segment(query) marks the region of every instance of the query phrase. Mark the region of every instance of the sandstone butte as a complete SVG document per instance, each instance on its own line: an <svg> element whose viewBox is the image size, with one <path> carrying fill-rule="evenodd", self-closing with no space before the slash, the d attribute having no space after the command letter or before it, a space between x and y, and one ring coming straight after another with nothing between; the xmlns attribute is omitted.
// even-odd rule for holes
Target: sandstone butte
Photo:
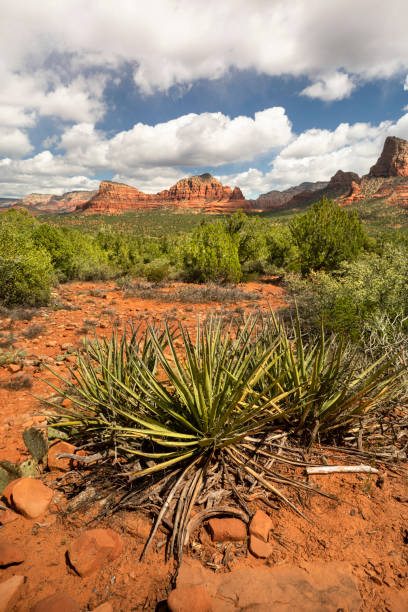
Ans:
<svg viewBox="0 0 408 612"><path fill-rule="evenodd" d="M75 210L89 214L114 214L136 210L145 210L165 208L169 209L188 210L210 213L229 213L240 209L248 211L252 209L252 204L245 199L240 189L222 185L222 183L207 173L199 176L194 176L180 180L167 190L154 194L143 193L136 188L124 184L107 181L102 181L99 190L88 202L79 204Z"/></svg>
<svg viewBox="0 0 408 612"><path fill-rule="evenodd" d="M73 212L79 206L85 203L97 193L96 191L74 191L65 193L61 196L50 194L41 194L33 193L28 195L21 199L17 200L11 202L11 207L16 208L25 208L35 214L44 213L64 213Z"/></svg>
<svg viewBox="0 0 408 612"><path fill-rule="evenodd" d="M408 207L408 142L403 139L391 136L386 138L382 152L377 162L371 168L368 174L360 178L355 172L344 172L340 170L326 183L319 182L313 183L303 183L296 187L292 187L282 192L274 191L261 195L253 203L254 209L262 211L267 210L295 208L309 205L325 196L334 199L342 206L350 205L363 200L382 198L386 205Z"/></svg>
<svg viewBox="0 0 408 612"><path fill-rule="evenodd" d="M408 207L408 141L392 136L386 138L382 152L376 163L371 168L368 174L364 176L358 181L352 181L349 191L342 197L338 199L339 205L346 205L353 204L361 200L382 198L387 205L404 207Z"/></svg>

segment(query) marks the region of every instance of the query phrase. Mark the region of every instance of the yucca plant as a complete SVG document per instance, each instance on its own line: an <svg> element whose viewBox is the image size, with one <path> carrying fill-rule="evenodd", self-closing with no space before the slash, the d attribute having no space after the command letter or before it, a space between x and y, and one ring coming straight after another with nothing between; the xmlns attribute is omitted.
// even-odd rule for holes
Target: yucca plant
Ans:
<svg viewBox="0 0 408 612"><path fill-rule="evenodd" d="M393 394L397 394L401 386L400 381L402 369L394 367L394 359L385 354L365 367L361 366L362 356L354 346L342 336L334 334L327 338L322 322L319 336L305 340L302 332L298 312L291 328L286 326L271 312L269 316L263 319L262 328L258 335L260 344L263 348L280 337L281 347L281 358L266 368L271 380L279 380L282 390L294 389L287 399L288 408L283 414L290 414L291 424L295 432L308 435L310 445L318 433L324 434L349 428Z"/></svg>
<svg viewBox="0 0 408 612"><path fill-rule="evenodd" d="M167 483L166 498L156 524L152 537L173 500L178 500L173 519L173 537L170 549L181 557L192 508L200 491L206 484L206 474L216 466L228 471L227 479L236 480L236 472L245 474L275 496L284 500L297 511L296 507L274 483L293 484L305 489L309 488L265 467L260 468L254 455L253 436L271 430L276 422L282 422L282 401L289 397L293 389L283 391L279 380L266 375L265 365L270 369L281 359L281 340L261 349L254 340L259 317L251 316L240 326L226 325L222 318L211 317L204 325L198 324L194 342L186 328L178 324L182 347L176 350L174 331L165 323L163 332L154 327L146 329L143 342L133 339L131 352L125 338L120 339L115 335L108 341L96 341L78 361L78 371L72 372L73 380L62 394L72 399L74 406L57 425L82 438L92 438L115 446L115 453L126 459L128 467L120 474L132 480L145 478L146 486L155 482L155 475L163 476ZM276 455L266 453L268 459Z"/></svg>

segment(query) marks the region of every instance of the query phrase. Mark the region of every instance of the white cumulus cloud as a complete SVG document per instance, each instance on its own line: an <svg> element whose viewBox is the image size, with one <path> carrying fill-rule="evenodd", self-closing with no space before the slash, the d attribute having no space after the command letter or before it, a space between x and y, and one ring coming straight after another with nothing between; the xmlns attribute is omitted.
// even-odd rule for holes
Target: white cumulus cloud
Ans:
<svg viewBox="0 0 408 612"><path fill-rule="evenodd" d="M132 129L121 132L109 139L95 129L93 125L88 123L75 125L65 131L61 138L59 148L66 151L67 158L94 167L106 168L127 175L133 167L146 166L162 167L171 166L219 166L224 164L250 160L257 156L265 154L274 149L278 150L292 139L291 124L283 107L272 107L256 113L254 117L242 116L232 118L221 113L190 113L169 121L152 125L138 123Z"/></svg>
<svg viewBox="0 0 408 612"><path fill-rule="evenodd" d="M355 84L351 78L347 74L340 72L335 72L320 78L314 83L304 89L301 93L303 95L312 98L317 98L328 102L336 100L341 100L350 96L351 93L355 86Z"/></svg>

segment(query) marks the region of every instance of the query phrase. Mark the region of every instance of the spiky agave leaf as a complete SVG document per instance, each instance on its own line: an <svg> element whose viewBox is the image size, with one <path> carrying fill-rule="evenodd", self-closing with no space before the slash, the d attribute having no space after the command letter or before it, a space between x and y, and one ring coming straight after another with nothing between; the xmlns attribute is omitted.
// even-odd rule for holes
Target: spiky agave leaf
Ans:
<svg viewBox="0 0 408 612"><path fill-rule="evenodd" d="M398 390L403 369L394 367L394 360L385 354L363 370L360 365L360 356L355 348L342 336L332 335L327 339L322 322L319 337L305 341L302 332L298 312L290 330L270 312L269 318L263 320L263 327L258 339L262 346L268 346L273 338L278 335L282 345L281 358L268 368L268 374L272 380L279 380L283 390L295 389L287 400L295 410L290 410L292 424L297 431L320 432L324 433L348 426L376 407L382 401Z"/></svg>

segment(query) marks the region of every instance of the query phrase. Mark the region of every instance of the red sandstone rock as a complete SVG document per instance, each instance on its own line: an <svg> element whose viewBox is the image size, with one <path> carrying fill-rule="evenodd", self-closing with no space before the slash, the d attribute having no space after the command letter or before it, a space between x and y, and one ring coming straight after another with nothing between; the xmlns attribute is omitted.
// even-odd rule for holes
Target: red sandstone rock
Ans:
<svg viewBox="0 0 408 612"><path fill-rule="evenodd" d="M245 199L241 191L237 186L233 190L208 174L186 178L179 181L169 189L155 194L147 194L127 185L108 181L102 181L98 192L85 205L80 205L77 209L92 214L98 213L111 214L121 213L125 211L142 209L142 210L162 208L204 210L204 212L216 212L220 209L224 212L232 212L239 209L252 210L252 204Z"/></svg>
<svg viewBox="0 0 408 612"><path fill-rule="evenodd" d="M62 213L73 212L76 208L76 207L84 204L96 194L96 191L75 191L71 192L68 192L60 196L49 194L30 194L23 198L12 202L11 206L14 208L19 208L24 207L34 214L45 213Z"/></svg>
<svg viewBox="0 0 408 612"><path fill-rule="evenodd" d="M353 181L350 186L349 192L338 201L341 206L349 205L358 201L364 197L361 192L362 191L361 187L359 183Z"/></svg>
<svg viewBox="0 0 408 612"><path fill-rule="evenodd" d="M143 540L147 540L150 534L152 526L149 520L142 516L136 516L132 513L128 513L124 521L124 528L130 535L135 536Z"/></svg>
<svg viewBox="0 0 408 612"><path fill-rule="evenodd" d="M23 479L19 478L10 482L3 491L2 494L2 498L7 502L9 506L12 506L12 492L14 488L14 486Z"/></svg>
<svg viewBox="0 0 408 612"><path fill-rule="evenodd" d="M80 607L77 601L72 598L68 595L64 593L58 593L42 599L38 602L32 607L30 612L80 612Z"/></svg>
<svg viewBox="0 0 408 612"><path fill-rule="evenodd" d="M37 518L43 514L48 508L53 496L53 491L40 481L32 478L21 478L9 484L3 493L3 495L8 501L17 511L27 518Z"/></svg>
<svg viewBox="0 0 408 612"><path fill-rule="evenodd" d="M256 557L265 559L269 558L272 552L272 548L270 544L251 534L249 542L249 549L252 554Z"/></svg>
<svg viewBox="0 0 408 612"><path fill-rule="evenodd" d="M123 548L122 542L118 534L110 529L92 529L86 531L69 546L68 551L69 561L76 571L81 576L88 576L102 567L108 562L112 561L120 556Z"/></svg>
<svg viewBox="0 0 408 612"><path fill-rule="evenodd" d="M71 467L71 459L67 458L57 458L57 454L64 453L74 454L76 449L75 446L64 441L60 441L55 444L49 449L47 459L48 463L48 467L50 470L69 471Z"/></svg>
<svg viewBox="0 0 408 612"><path fill-rule="evenodd" d="M216 542L227 541L240 541L246 539L247 535L247 529L245 523L239 519L235 518L214 518L209 520L208 525L212 540Z"/></svg>
<svg viewBox="0 0 408 612"><path fill-rule="evenodd" d="M20 576L16 575L0 583L0 612L9 612L11 609L15 599L17 598L20 589L24 583L25 579L24 576Z"/></svg>
<svg viewBox="0 0 408 612"><path fill-rule="evenodd" d="M111 603L107 602L106 602L95 608L94 608L92 612L113 612L113 607Z"/></svg>
<svg viewBox="0 0 408 612"><path fill-rule="evenodd" d="M383 150L380 157L374 166L372 166L369 173L369 177L386 177L397 176L408 177L408 142L403 139L395 137L387 137L385 141Z"/></svg>
<svg viewBox="0 0 408 612"><path fill-rule="evenodd" d="M290 612L294 611L310 612L336 610L342 609L349 612L359 612L362 602L356 582L353 576L353 569L350 564L330 561L309 563L302 562L304 569L287 564L273 567L261 566L254 567L246 566L235 569L228 573L214 572L203 567L199 561L185 558L178 573L177 588L198 585L203 586L212 599L214 610L252 610L261 612ZM226 602L230 604L227 609Z"/></svg>
<svg viewBox="0 0 408 612"><path fill-rule="evenodd" d="M261 510L257 510L250 522L249 527L249 533L254 536L266 542L268 541L269 532L270 532L273 526L272 522L270 518L266 513Z"/></svg>
<svg viewBox="0 0 408 612"><path fill-rule="evenodd" d="M351 186L353 182L358 184L360 183L360 179L359 175L353 172L345 172L341 170L338 170L335 175L332 176L328 185L326 189L331 189L336 190L341 189L347 191Z"/></svg>
<svg viewBox="0 0 408 612"><path fill-rule="evenodd" d="M13 522L19 518L18 514L9 509L5 509L5 510L0 511L0 525L5 525L10 523Z"/></svg>
<svg viewBox="0 0 408 612"><path fill-rule="evenodd" d="M196 586L189 586L179 587L173 590L170 594L167 601L167 605L170 611L171 612L212 612L213 608L211 600L207 592L204 587L198 585Z"/></svg>
<svg viewBox="0 0 408 612"><path fill-rule="evenodd" d="M23 563L25 559L25 554L23 550L18 546L10 543L7 539L3 538L0 541L0 567L6 567L10 565L15 565Z"/></svg>

